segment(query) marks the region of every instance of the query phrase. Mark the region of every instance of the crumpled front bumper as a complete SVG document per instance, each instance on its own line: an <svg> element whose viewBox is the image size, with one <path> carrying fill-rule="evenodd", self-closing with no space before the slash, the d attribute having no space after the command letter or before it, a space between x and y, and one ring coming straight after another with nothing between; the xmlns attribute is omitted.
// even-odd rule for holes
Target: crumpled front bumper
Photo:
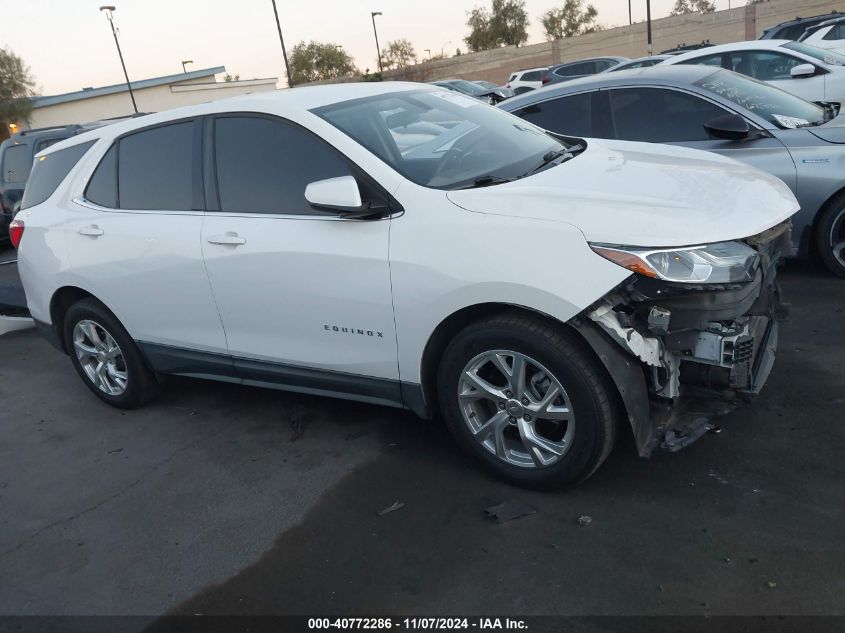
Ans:
<svg viewBox="0 0 845 633"><path fill-rule="evenodd" d="M656 448L675 451L687 446L713 427L712 418L731 411L740 399L760 392L773 367L778 341L778 322L786 318L789 308L782 302L777 277L777 263L791 248L790 225L788 221L745 241L759 252L760 263L754 280L743 284L703 285L674 284L634 275L572 322L596 351L616 384L631 423L640 455L649 457Z"/></svg>

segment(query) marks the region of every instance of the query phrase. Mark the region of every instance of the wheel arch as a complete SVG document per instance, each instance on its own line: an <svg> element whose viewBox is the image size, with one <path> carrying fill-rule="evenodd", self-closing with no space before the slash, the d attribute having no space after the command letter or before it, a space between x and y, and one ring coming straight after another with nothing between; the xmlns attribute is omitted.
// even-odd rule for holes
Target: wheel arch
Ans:
<svg viewBox="0 0 845 633"><path fill-rule="evenodd" d="M822 217L834 203L839 202L845 205L845 186L843 186L835 191L825 199L818 209L809 228L809 235L806 245L802 244L803 256L819 257L818 234L820 221Z"/></svg>
<svg viewBox="0 0 845 633"><path fill-rule="evenodd" d="M429 417L440 416L436 393L437 373L440 359L448 344L463 328L477 321L506 313L516 313L540 319L571 334L571 338L591 354L597 362L596 366L605 374L612 388L615 405L619 406L629 420L632 416L632 403L626 393L637 393L640 400L647 397L644 384L634 386L626 391L620 383L620 376L611 372L607 360L607 349L601 345L601 335L597 338L586 334L589 330L589 326L578 326L572 322L565 322L538 310L519 305L493 302L488 302L463 307L443 319L432 332L424 348L420 370L422 396L424 401L424 409ZM620 348L618 353L625 354Z"/></svg>
<svg viewBox="0 0 845 633"><path fill-rule="evenodd" d="M61 287L54 292L51 298L49 306L49 310L52 328L55 336L62 350L69 353L64 335L64 322L66 313L71 306L82 299L89 298L97 299L93 294L79 287L67 285Z"/></svg>

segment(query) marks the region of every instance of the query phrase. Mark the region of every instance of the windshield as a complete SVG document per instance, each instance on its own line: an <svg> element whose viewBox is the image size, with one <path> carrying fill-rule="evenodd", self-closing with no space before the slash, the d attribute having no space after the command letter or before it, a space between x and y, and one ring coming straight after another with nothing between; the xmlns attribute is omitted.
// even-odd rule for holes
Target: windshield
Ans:
<svg viewBox="0 0 845 633"><path fill-rule="evenodd" d="M845 66L845 57L841 54L828 50L823 49L800 42L789 42L782 45L783 48L787 48L814 58L827 64L841 66Z"/></svg>
<svg viewBox="0 0 845 633"><path fill-rule="evenodd" d="M736 73L724 70L718 70L693 84L724 98L756 114L771 123L783 127L797 127L826 122L825 109L792 94L770 85Z"/></svg>
<svg viewBox="0 0 845 633"><path fill-rule="evenodd" d="M311 110L316 114L352 138L411 181L424 186L448 189L471 185L480 178L511 180L520 177L543 161L544 155L566 149L567 145L526 121L467 96L447 91L418 91L412 90L347 101Z"/></svg>

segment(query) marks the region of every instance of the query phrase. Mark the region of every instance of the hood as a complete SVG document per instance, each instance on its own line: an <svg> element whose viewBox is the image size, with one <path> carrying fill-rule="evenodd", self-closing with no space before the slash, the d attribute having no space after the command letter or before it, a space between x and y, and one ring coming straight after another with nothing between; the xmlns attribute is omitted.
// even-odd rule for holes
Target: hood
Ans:
<svg viewBox="0 0 845 633"><path fill-rule="evenodd" d="M781 180L748 165L707 152L672 146L618 141L599 141L587 140L587 149L569 161L517 181L488 187L447 192L448 198L455 204L469 211L566 222L580 229L588 241L635 246L680 246L732 240L757 234L793 215L800 208L794 196Z"/></svg>

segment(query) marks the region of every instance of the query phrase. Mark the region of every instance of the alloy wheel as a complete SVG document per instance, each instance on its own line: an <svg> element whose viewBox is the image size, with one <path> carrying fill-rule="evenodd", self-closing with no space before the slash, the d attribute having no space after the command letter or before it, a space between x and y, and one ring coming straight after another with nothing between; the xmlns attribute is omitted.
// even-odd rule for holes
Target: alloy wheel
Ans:
<svg viewBox="0 0 845 633"><path fill-rule="evenodd" d="M559 380L541 364L525 354L508 350L493 350L479 354L465 365L458 382L458 399L463 419L475 440L487 450L505 462L519 467L534 468L550 466L563 458L570 448L575 430L574 415L569 396Z"/></svg>
<svg viewBox="0 0 845 633"><path fill-rule="evenodd" d="M74 351L79 363L87 377L97 389L110 396L118 396L124 393L127 387L128 377L126 364L122 351L110 333L101 325L95 321L86 319L76 323L73 330L73 341Z"/></svg>

